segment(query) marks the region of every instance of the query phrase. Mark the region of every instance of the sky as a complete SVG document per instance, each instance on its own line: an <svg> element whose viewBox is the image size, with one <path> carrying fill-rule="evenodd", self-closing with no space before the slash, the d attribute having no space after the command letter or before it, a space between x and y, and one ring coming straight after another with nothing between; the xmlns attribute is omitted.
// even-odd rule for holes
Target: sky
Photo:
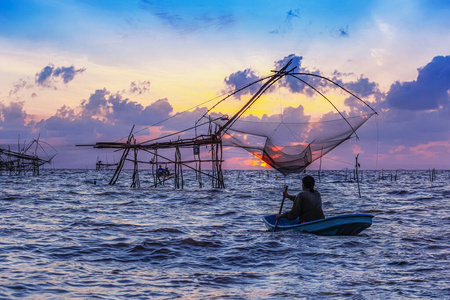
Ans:
<svg viewBox="0 0 450 300"><path fill-rule="evenodd" d="M16 150L18 141L22 144L37 138L53 146L57 153L52 168L95 168L96 159L118 161L120 153L75 145L118 140L127 136L133 125L148 138L194 126L196 119L215 104L216 97L261 77L266 76L291 58L299 71L319 74L339 82L373 107L378 113L358 130L359 140L351 139L325 156L322 161L322 169L353 168L355 157L358 153L362 169L450 169L450 34L450 1L439 0L431 1L242 1L58 0L1 0L0 9L0 147ZM303 87L286 81L267 93L250 113L260 119L279 114L284 116L295 113L297 117L312 120L336 113L330 105ZM261 162L246 152L227 148L225 152L225 169L261 169ZM325 94L339 105L345 116L364 111L362 106L333 89L322 87ZM216 113L230 114L250 96L248 92L235 97ZM174 116L167 124L158 122ZM310 167L318 168L317 162Z"/></svg>

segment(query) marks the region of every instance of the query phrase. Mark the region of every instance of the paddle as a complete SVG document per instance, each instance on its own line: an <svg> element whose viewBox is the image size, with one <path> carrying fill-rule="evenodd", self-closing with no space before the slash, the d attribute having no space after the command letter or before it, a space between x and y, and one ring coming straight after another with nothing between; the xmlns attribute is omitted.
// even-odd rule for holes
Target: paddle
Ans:
<svg viewBox="0 0 450 300"><path fill-rule="evenodd" d="M287 193L288 186L285 186L285 191L284 189L283 197L280 208L279 213L280 214L281 214L284 203L285 198L284 194ZM279 221L279 219L277 219L275 224L274 231L275 232L276 232Z"/></svg>

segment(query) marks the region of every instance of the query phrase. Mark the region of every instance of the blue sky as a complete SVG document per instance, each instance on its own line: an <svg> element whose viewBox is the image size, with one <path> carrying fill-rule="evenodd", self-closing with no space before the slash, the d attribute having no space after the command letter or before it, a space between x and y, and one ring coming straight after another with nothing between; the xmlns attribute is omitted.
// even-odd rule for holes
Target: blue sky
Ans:
<svg viewBox="0 0 450 300"><path fill-rule="evenodd" d="M58 149L59 154L55 160L56 167L86 168L99 155L106 155L95 150L74 148L75 144L115 140L127 135L133 123L143 127L203 102L245 81L244 72L256 77L266 75L275 68L276 63L291 55L297 58L299 68L339 80L353 89L379 111L377 122L369 121L361 130L361 141L351 141L329 154L330 159L352 162L358 152L365 168L450 168L450 99L450 20L450 1L148 1L16 1L2 0L0 6L0 145L16 144L18 135L28 140L39 135ZM302 99L299 103L290 100L282 107L304 108L304 114L318 117L333 110L324 104ZM174 123L181 129L191 126L195 115L193 111ZM348 168L331 160L323 164L325 168ZM289 90L284 90L271 98L277 100ZM356 108L349 104L342 109L350 112ZM157 130L176 130L168 125Z"/></svg>

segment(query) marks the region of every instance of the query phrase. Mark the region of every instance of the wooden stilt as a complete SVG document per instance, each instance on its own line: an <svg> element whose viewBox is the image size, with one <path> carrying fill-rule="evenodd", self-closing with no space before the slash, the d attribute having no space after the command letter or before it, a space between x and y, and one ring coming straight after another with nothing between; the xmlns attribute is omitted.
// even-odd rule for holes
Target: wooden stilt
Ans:
<svg viewBox="0 0 450 300"><path fill-rule="evenodd" d="M356 157L355 171L356 179L358 187L359 198L361 198L361 194L359 181L358 174L358 169L360 166L359 162L358 164L358 159L359 153Z"/></svg>
<svg viewBox="0 0 450 300"><path fill-rule="evenodd" d="M139 174L138 169L138 150L135 146L134 149L134 165L132 182L131 187L134 188L139 188L140 186ZM136 147L136 139L134 139L134 144Z"/></svg>

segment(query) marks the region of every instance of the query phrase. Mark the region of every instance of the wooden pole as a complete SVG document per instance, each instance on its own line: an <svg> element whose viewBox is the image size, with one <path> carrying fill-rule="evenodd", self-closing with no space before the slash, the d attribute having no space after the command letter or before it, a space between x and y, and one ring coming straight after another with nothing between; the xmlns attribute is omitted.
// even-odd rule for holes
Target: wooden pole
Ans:
<svg viewBox="0 0 450 300"><path fill-rule="evenodd" d="M126 158L128 155L130 148L125 148L122 154L122 156L120 162L119 162L115 172L109 183L110 185L114 185L117 181L121 171L124 165ZM133 132L135 125L133 125L127 140L127 144L130 144L132 136L132 132Z"/></svg>
<svg viewBox="0 0 450 300"><path fill-rule="evenodd" d="M321 153L319 168L319 175L318 173L319 183L321 179L321 172L322 160L323 152L323 148L322 146Z"/></svg>
<svg viewBox="0 0 450 300"><path fill-rule="evenodd" d="M140 187L140 183L138 169L138 151L136 147L135 146L134 148L134 162L133 160L134 165L131 188L132 187L133 188ZM134 145L136 146L136 139L132 138L134 139Z"/></svg>
<svg viewBox="0 0 450 300"><path fill-rule="evenodd" d="M358 187L359 198L361 198L360 186L359 182L358 173L358 169L360 166L359 162L358 164L358 159L359 153L356 157L356 162L355 169L356 179Z"/></svg>
<svg viewBox="0 0 450 300"><path fill-rule="evenodd" d="M281 214L284 203L285 198L284 194L287 193L288 187L289 186L285 186L285 187L282 200L281 205L279 211L278 215L279 214ZM280 219L276 220L275 226L274 228L274 232L276 232L278 226L279 220Z"/></svg>

